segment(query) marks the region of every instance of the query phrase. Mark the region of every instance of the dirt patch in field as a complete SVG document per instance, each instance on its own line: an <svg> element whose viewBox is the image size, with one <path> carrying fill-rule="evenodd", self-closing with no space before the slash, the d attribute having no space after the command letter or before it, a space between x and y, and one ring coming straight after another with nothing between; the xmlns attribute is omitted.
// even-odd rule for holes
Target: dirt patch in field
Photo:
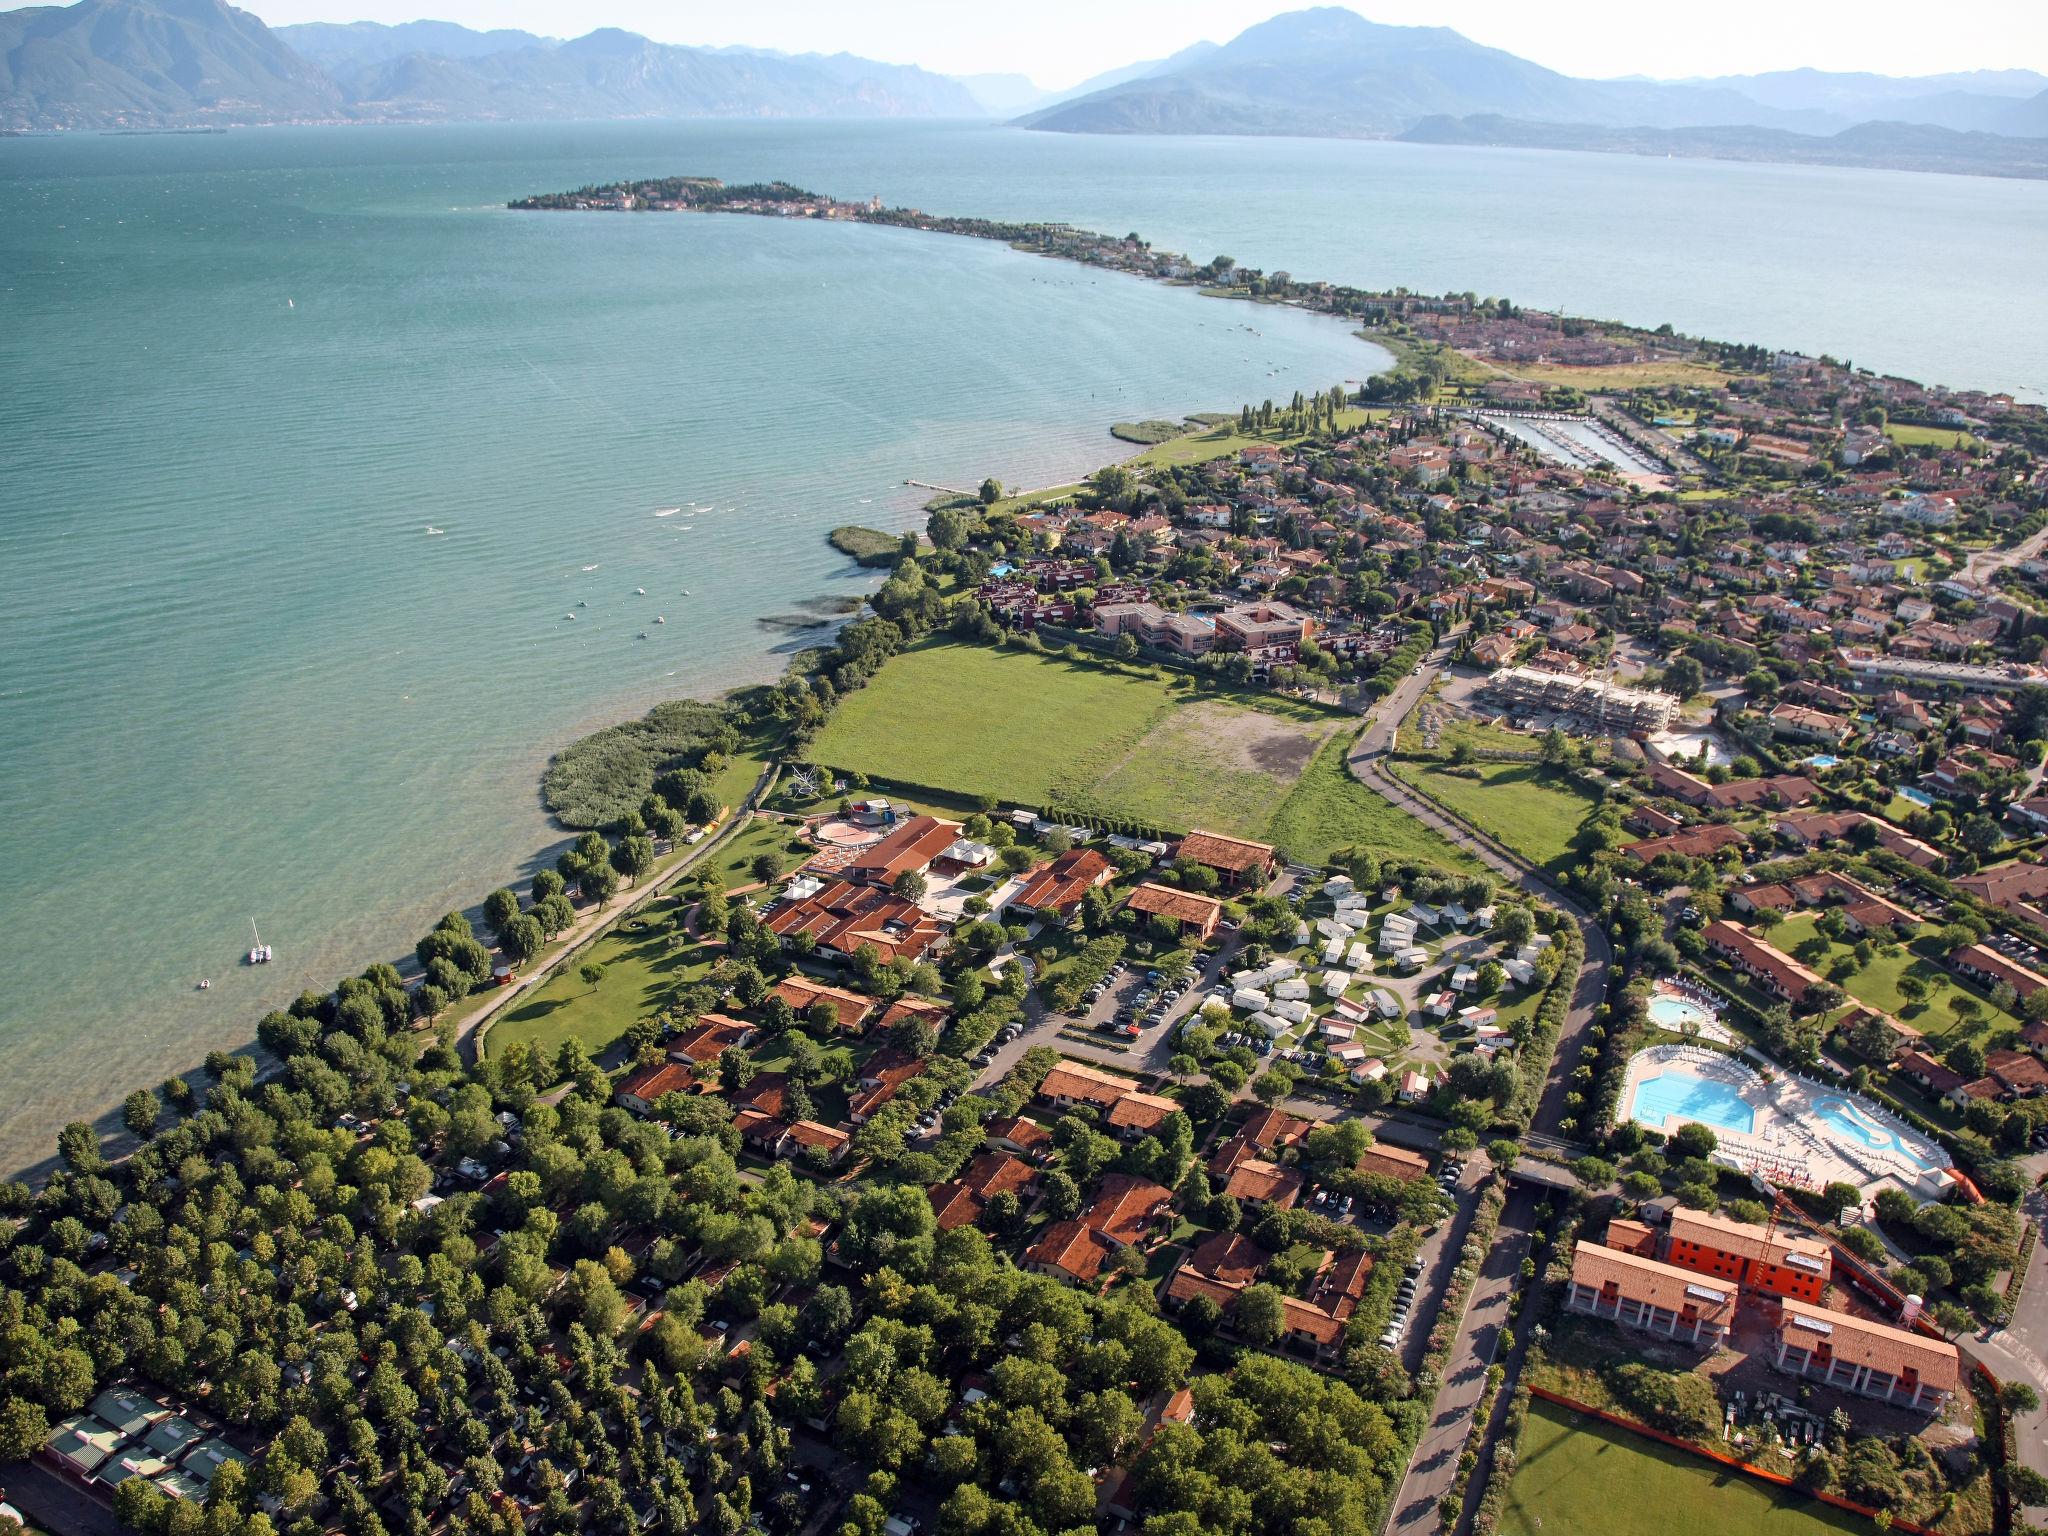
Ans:
<svg viewBox="0 0 2048 1536"><path fill-rule="evenodd" d="M1297 779L1339 722L1311 725L1283 719L1239 706L1204 701L1183 708L1170 721L1173 732L1181 743L1200 742L1204 758L1222 767L1263 774L1288 782Z"/></svg>

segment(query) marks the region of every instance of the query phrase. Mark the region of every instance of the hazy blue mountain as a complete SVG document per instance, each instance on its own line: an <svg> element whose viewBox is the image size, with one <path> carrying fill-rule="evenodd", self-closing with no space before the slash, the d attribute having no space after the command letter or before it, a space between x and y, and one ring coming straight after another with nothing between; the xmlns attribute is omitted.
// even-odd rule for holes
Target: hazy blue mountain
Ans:
<svg viewBox="0 0 2048 1536"><path fill-rule="evenodd" d="M1199 41L1165 58L1142 61L1109 70L1088 78L1063 91L1049 93L1045 105L1072 100L1132 81L1162 74L1190 66L1216 52L1221 46L1211 41Z"/></svg>
<svg viewBox="0 0 2048 1536"><path fill-rule="evenodd" d="M1491 112L1533 120L1682 125L1733 121L1799 127L1798 116L1762 106L1739 93L1712 87L1578 80L1470 40L1447 28L1381 25L1342 8L1322 7L1278 15L1191 61L1030 113L1026 125L1063 131L1296 133L1329 136L1391 135L1425 115Z"/></svg>
<svg viewBox="0 0 2048 1536"><path fill-rule="evenodd" d="M215 0L82 0L76 5L0 12L0 128L61 128L282 121L337 117L345 110L340 91L322 72L282 43L254 16Z"/></svg>
<svg viewBox="0 0 2048 1536"><path fill-rule="evenodd" d="M2035 150L1978 142L1988 137L2048 137L2048 95L2030 70L1984 71L1911 80L1810 70L1702 81L1580 80L1475 42L1448 28L1381 25L1334 6L1277 15L1213 50L1040 107L1017 119L1024 126L1066 132L1276 134L1330 137L1418 137L1434 142L1508 142L1551 147L1630 148L1658 132L1687 134L1657 153L1709 153L1715 141L1748 158L1803 158L1801 140L1830 163L1877 164L1889 153L1908 166L1983 166L1992 174L2034 174ZM1727 131L1718 142L1694 130Z"/></svg>
<svg viewBox="0 0 2048 1536"><path fill-rule="evenodd" d="M384 120L756 117L980 116L984 111L962 85L932 72L839 54L798 56L669 46L612 28L560 43L521 31L481 32L446 23L311 25L286 29L308 51L302 55L255 17L214 0L82 0L76 5L0 13L0 128L75 128L346 119Z"/></svg>
<svg viewBox="0 0 2048 1536"><path fill-rule="evenodd" d="M273 34L304 57L325 68L374 64L419 53L450 59L467 59L521 48L554 46L557 40L514 29L479 31L448 22L423 20L393 25L372 22L295 24L272 28Z"/></svg>

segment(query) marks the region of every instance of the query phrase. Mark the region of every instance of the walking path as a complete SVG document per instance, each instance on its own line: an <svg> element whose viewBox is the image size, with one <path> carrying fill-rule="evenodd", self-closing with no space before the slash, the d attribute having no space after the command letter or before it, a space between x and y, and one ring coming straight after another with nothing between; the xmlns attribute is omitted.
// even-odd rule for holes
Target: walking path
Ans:
<svg viewBox="0 0 2048 1536"><path fill-rule="evenodd" d="M617 922L648 904L738 834L753 819L753 809L772 782L777 770L773 763L765 766L753 789L716 832L683 854L616 905L609 907L594 906L581 914L563 934L561 946L511 985L495 989L484 1005L460 1021L457 1027L458 1047L468 1060L475 1061L486 1026L507 1008L546 982L564 963Z"/></svg>
<svg viewBox="0 0 2048 1536"><path fill-rule="evenodd" d="M1428 802L1389 772L1385 764L1399 727L1447 662L1458 631L1453 630L1430 652L1417 671L1374 707L1349 756L1349 768L1362 783L1474 856L1516 888L1555 907L1578 925L1586 953L1530 1130L1533 1137L1553 1145L1564 1145L1557 1131L1565 1117L1570 1075L1602 999L1613 953L1603 930L1588 911L1545 879L1522 857ZM1426 1429L1409 1466L1387 1527L1390 1536L1425 1536L1438 1528L1437 1505L1455 1481L1460 1451L1495 1348L1533 1224L1536 1198L1526 1187L1511 1192L1496 1239L1483 1264L1455 1338ZM1482 1444L1481 1467L1489 1465L1500 1416L1495 1415ZM1500 1392L1503 1399L1514 1390L1513 1373Z"/></svg>

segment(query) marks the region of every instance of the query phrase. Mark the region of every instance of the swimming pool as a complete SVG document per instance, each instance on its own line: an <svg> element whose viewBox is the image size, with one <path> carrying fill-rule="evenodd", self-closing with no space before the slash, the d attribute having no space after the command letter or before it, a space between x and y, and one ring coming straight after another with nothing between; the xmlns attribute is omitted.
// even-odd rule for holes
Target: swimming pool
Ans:
<svg viewBox="0 0 2048 1536"><path fill-rule="evenodd" d="M1717 1021L1717 1014L1711 1009L1688 998L1669 993L1657 993L1651 997L1647 1006L1647 1015L1650 1022L1658 1027L1677 1033L1695 1030Z"/></svg>
<svg viewBox="0 0 2048 1536"><path fill-rule="evenodd" d="M1827 1096L1814 1099L1812 1105L1813 1114L1828 1127L1874 1150L1896 1152L1923 1170L1946 1166L1947 1159L1939 1156L1931 1158L1922 1154L1914 1144L1875 1121L1857 1106L1844 1098Z"/></svg>
<svg viewBox="0 0 2048 1536"><path fill-rule="evenodd" d="M1638 1082L1630 1109L1631 1118L1652 1129L1672 1130L1691 1120L1717 1129L1749 1135L1754 1127L1754 1109L1732 1085L1677 1072L1665 1072Z"/></svg>
<svg viewBox="0 0 2048 1536"><path fill-rule="evenodd" d="M1840 760L1835 756L1828 754L1815 754L1804 760L1805 764L1822 769L1828 769L1838 765Z"/></svg>
<svg viewBox="0 0 2048 1536"><path fill-rule="evenodd" d="M1925 808L1933 808L1935 804L1933 797L1926 792L1913 787L1899 786L1897 792L1900 796L1912 802Z"/></svg>

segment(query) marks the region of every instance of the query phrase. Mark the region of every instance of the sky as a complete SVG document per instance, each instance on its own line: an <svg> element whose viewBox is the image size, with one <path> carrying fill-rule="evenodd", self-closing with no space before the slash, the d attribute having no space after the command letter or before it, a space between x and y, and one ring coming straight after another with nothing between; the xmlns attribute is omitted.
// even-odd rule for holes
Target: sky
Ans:
<svg viewBox="0 0 2048 1536"><path fill-rule="evenodd" d="M682 5L670 0L238 0L268 22L442 19L476 27L510 27L569 37L602 25L622 27L664 42L852 53L947 73L1022 72L1048 89L1061 89L1101 71L1169 54L1200 39L1222 41L1300 0L1032 0L1026 5L982 0L753 0L749 5ZM1637 73L1670 79L1810 66L1910 76L1984 67L2048 69L2048 0L1956 0L1932 9L1922 0L1719 0L1707 7L1647 4L1640 0L1366 0L1353 8L1380 23L1442 25L1567 74L1599 78Z"/></svg>

